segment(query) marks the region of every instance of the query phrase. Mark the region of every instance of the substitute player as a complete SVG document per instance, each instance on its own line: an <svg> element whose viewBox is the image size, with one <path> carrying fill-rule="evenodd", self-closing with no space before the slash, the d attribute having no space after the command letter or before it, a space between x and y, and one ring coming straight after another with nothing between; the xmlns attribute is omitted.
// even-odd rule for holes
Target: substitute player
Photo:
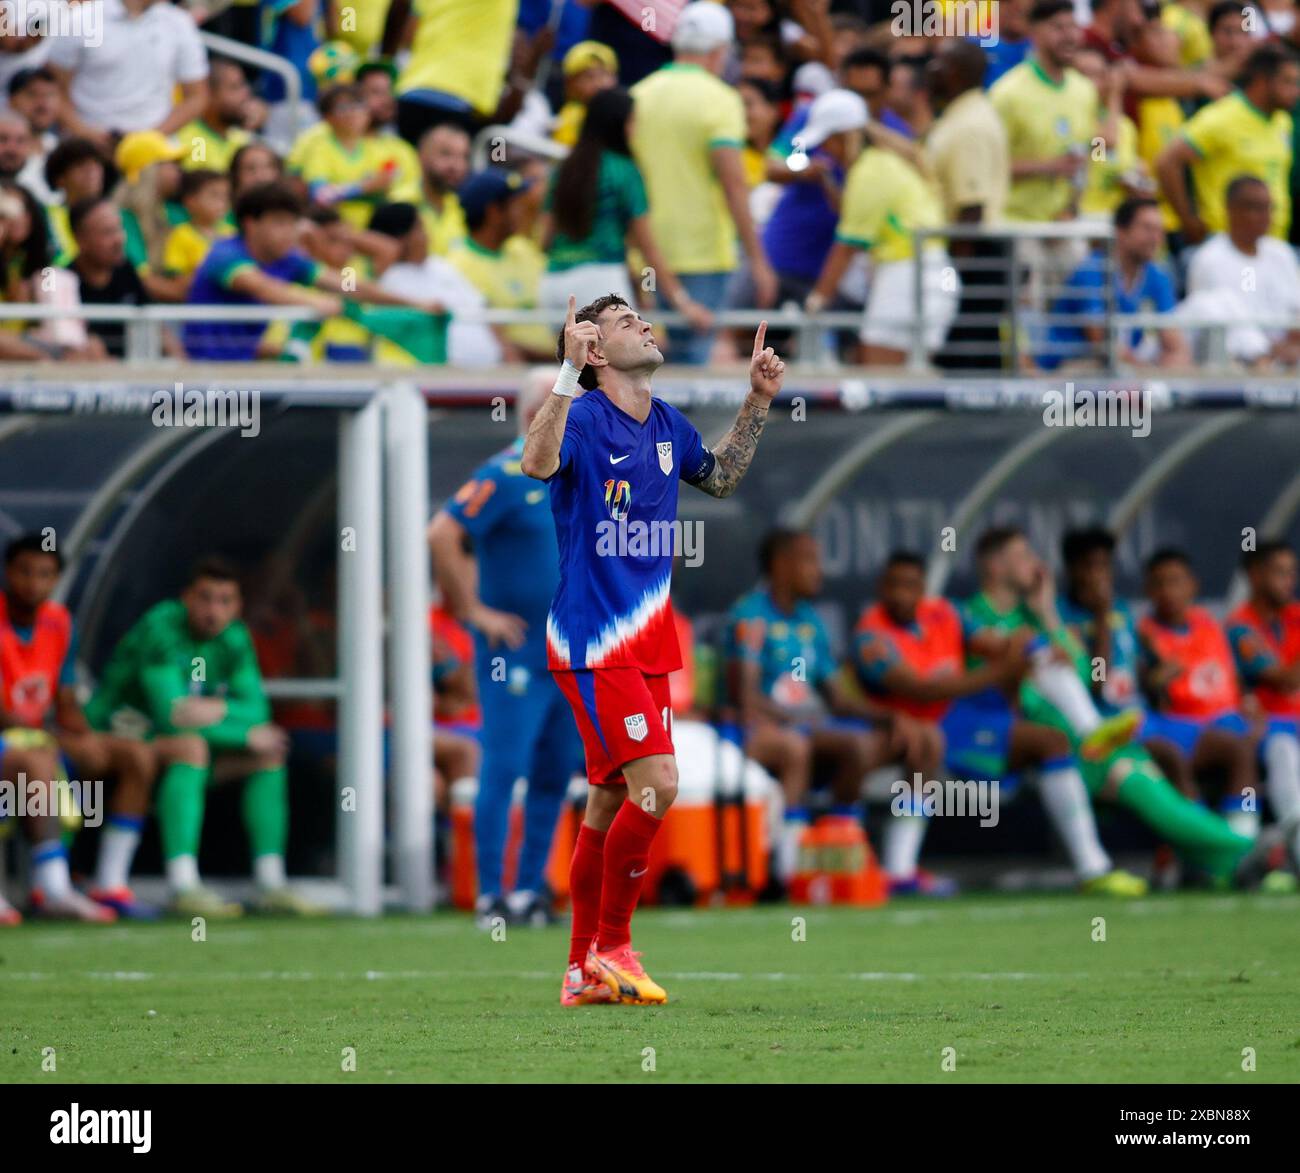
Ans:
<svg viewBox="0 0 1300 1173"><path fill-rule="evenodd" d="M134 728L151 737L166 766L158 790L157 806L167 878L175 911L184 915L238 917L242 906L224 901L199 883L198 856L208 779L243 778L242 812L249 837L258 892L256 907L261 911L306 914L317 911L286 885L284 855L288 828L287 735L270 722L270 711L250 633L239 617L242 602L237 573L225 560L208 556L197 563L180 598L161 601L144 614L116 646L86 711L94 728Z"/></svg>
<svg viewBox="0 0 1300 1173"><path fill-rule="evenodd" d="M931 763L927 756L927 729L905 713L874 704L851 691L832 652L830 636L811 601L821 592L823 580L819 545L810 533L780 527L765 535L758 555L764 581L736 602L728 615L724 656L728 695L736 705L745 736L745 754L778 776L784 797L784 817L775 852L777 877L788 884L797 868L799 842L811 819L807 801L815 765L830 767L830 792L843 813L861 820L857 806L864 777L878 767L900 760L907 771L926 770Z"/></svg>
<svg viewBox="0 0 1300 1173"><path fill-rule="evenodd" d="M558 551L547 491L523 473L520 463L526 431L554 385L553 368L534 372L520 396L518 407L519 435L507 448L479 467L435 517L428 532L437 576L448 608L475 632L475 665L479 699L483 712L483 757L474 815L478 892L476 913L484 926L497 917L537 924L548 923L554 914L543 892L543 878L564 793L572 773L581 768L582 748L569 706L547 670L546 618L559 578ZM503 897L503 860L513 786L520 776L528 778L524 810L524 831L513 891Z"/></svg>
<svg viewBox="0 0 1300 1173"><path fill-rule="evenodd" d="M1064 844L1084 892L1130 897L1145 895L1146 882L1115 867L1101 843L1080 765L1107 762L1133 731L1128 719L1101 720L1083 684L1082 650L1060 621L1052 578L1019 529L996 526L984 532L975 545L981 591L963 604L961 612L968 667L977 668L987 657L1000 655L1010 640L1031 632L1031 650L1036 642L1047 645L1040 653L1030 652L1035 666L1020 691L1020 712L1029 722L1058 728L1068 736L1070 753L1044 765L1039 774L1038 792L1051 821Z"/></svg>
<svg viewBox="0 0 1300 1173"><path fill-rule="evenodd" d="M1173 742L1192 763L1195 774L1221 768L1228 778L1219 805L1226 820L1241 834L1254 838L1259 828L1259 810L1254 798L1258 791L1258 760L1266 728L1241 715L1242 695L1233 654L1224 629L1206 608L1194 604L1199 585L1187 555L1173 548L1156 551L1146 564L1146 588L1152 610L1137 624L1142 650L1142 681L1159 721L1158 736Z"/></svg>
<svg viewBox="0 0 1300 1173"><path fill-rule="evenodd" d="M962 622L956 607L946 599L925 596L925 564L917 554L897 550L889 555L878 582L878 602L864 609L855 628L854 667L863 690L889 710L907 715L926 731L922 760L903 763L910 774L918 771L924 779L937 779L945 766L977 778L997 779L1009 791L1016 773L1027 768L1055 769L1069 753L1068 739L1060 731L1025 721L1015 714L1010 699L1028 669L1026 632L1007 642L1001 654L969 672L965 667ZM927 825L924 805L913 801L910 810L896 811L885 834L883 861L892 894L938 896L955 895L956 885L919 867L919 856Z"/></svg>
<svg viewBox="0 0 1300 1173"><path fill-rule="evenodd" d="M118 915L134 919L152 919L156 911L137 902L128 885L129 869L141 835L157 770L153 753L138 741L92 730L77 697L75 674L77 639L71 614L52 597L62 568L62 556L37 532L10 541L5 550L5 590L0 596L0 675L7 739L29 740L38 730L49 734L49 747L61 750L83 780L99 779L110 773L116 780L105 829L99 845L99 862L90 898ZM43 912L53 897L39 887L33 893L34 904Z"/></svg>
<svg viewBox="0 0 1300 1173"><path fill-rule="evenodd" d="M1260 878L1253 860L1243 869L1252 846L1252 838L1234 832L1226 821L1197 802L1191 757L1180 746L1180 737L1167 734L1174 719L1144 710L1140 745L1121 746L1102 762L1083 762L1082 773L1091 794L1116 800L1139 817L1190 864L1219 886L1232 881L1250 885ZM1066 532L1061 545L1068 580L1067 597L1060 603L1060 616L1093 664L1105 667L1092 691L1103 713L1126 711L1143 700L1137 686L1141 673L1141 644L1131 611L1114 590L1114 536L1104 529L1093 528ZM1266 879L1274 888L1287 882L1278 876ZM1267 855L1259 862L1267 867Z"/></svg>
<svg viewBox="0 0 1300 1173"><path fill-rule="evenodd" d="M1228 634L1242 679L1251 691L1250 696L1270 719L1270 733L1263 746L1269 800L1278 823L1289 829L1289 844L1293 859L1300 866L1300 603L1294 599L1297 580L1297 554L1283 541L1265 541L1242 558L1251 596L1227 617Z"/></svg>
<svg viewBox="0 0 1300 1173"><path fill-rule="evenodd" d="M711 451L685 416L650 392L653 375L665 361L650 326L621 297L607 295L577 311L572 296L557 354L565 359L551 396L538 412L527 434L520 465L525 473L550 483L560 562L560 582L547 619L548 664L573 710L586 750L588 801L570 869L573 916L570 956L560 1000L565 1006L615 998L640 1004L665 1002L668 995L646 974L631 946L630 920L640 894L651 845L677 790L668 675L682 664L668 597L675 542L662 540L665 532L675 533L679 479L719 498L732 494L752 461L773 398L782 387L785 365L765 343L766 322L757 330L750 366L750 388L733 426ZM574 400L580 384L588 393Z"/></svg>

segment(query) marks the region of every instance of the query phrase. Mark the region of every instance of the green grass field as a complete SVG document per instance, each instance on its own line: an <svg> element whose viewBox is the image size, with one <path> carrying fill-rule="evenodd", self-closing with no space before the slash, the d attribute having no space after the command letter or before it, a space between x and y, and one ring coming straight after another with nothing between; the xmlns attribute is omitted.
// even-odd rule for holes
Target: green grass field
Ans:
<svg viewBox="0 0 1300 1173"><path fill-rule="evenodd" d="M210 925L206 942L193 942L186 922L107 928L35 925L0 932L0 1082L58 1081L637 1081L1180 1081L1241 1083L1299 1081L1300 897L1185 895L1120 904L1075 897L971 897L947 904L898 904L870 911L773 907L723 911L648 911L637 915L637 942L649 970L671 993L667 1007L558 1007L566 931L514 929L495 942L458 915L316 922L254 920ZM42 1052L53 1046L58 1073L42 1073ZM1255 1049L1257 1071L1242 1071L1242 1051ZM344 1048L355 1048L355 1073L342 1070ZM955 1072L941 1069L945 1048L955 1049ZM1093 941L1097 916L1105 917L1105 942ZM806 940L795 941L797 915L806 919Z"/></svg>

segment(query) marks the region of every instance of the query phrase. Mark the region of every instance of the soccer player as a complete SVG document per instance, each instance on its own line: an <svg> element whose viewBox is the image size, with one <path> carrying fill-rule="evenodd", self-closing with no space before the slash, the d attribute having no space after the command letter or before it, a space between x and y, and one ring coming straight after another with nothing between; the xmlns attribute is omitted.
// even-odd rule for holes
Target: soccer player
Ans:
<svg viewBox="0 0 1300 1173"><path fill-rule="evenodd" d="M1083 684L1082 652L1063 625L1057 612L1053 579L1020 530L1012 527L993 527L980 535L975 548L981 591L962 605L962 616L968 667L977 667L990 655L1006 654L1010 640L1029 631L1035 663L1031 677L1020 689L1020 710L1029 721L1065 731L1070 741L1062 755L1042 765L1038 789L1047 813L1065 845L1084 891L1136 897L1146 893L1146 882L1114 867L1099 838L1087 789L1076 759L1102 760L1133 731L1127 714L1122 722L1102 722Z"/></svg>
<svg viewBox="0 0 1300 1173"><path fill-rule="evenodd" d="M641 1004L666 1002L668 994L648 976L631 947L630 920L639 896L652 842L677 790L677 770L672 743L668 675L682 664L668 598L674 544L662 535L675 532L679 478L718 498L733 493L753 458L772 400L782 387L785 365L765 343L766 323L756 333L749 372L750 388L733 426L711 451L683 414L651 394L651 380L665 360L650 325L619 297L607 296L577 310L572 296L558 351L564 362L551 395L536 414L525 441L520 465L526 474L549 482L559 548L560 579L547 619L548 663L573 712L587 752L588 803L570 869L573 918L569 963L562 989L562 1005L617 999ZM658 552L644 552L651 537Z"/></svg>
<svg viewBox="0 0 1300 1173"><path fill-rule="evenodd" d="M1191 757L1167 730L1176 722L1161 714L1145 711L1140 732L1141 744L1121 746L1102 761L1084 761L1081 772L1092 795L1113 799L1133 812L1196 869L1217 883L1254 878L1235 874L1253 846L1250 837L1234 832L1225 820L1196 802L1195 776ZM1140 690L1142 644L1128 606L1115 596L1113 554L1115 539L1109 532L1096 528L1067 532L1061 547L1069 585L1060 606L1061 617L1093 664L1103 669L1091 690L1102 713L1124 712L1143 700ZM1099 673L1089 672L1090 681Z"/></svg>
<svg viewBox="0 0 1300 1173"><path fill-rule="evenodd" d="M23 601L37 594L14 584L23 579L31 561L12 542L6 550L6 591L0 595L0 759L0 777L15 785L23 784L18 812L31 847L30 874L32 903L42 915L108 924L116 920L116 912L78 892L72 884L60 821L63 798L57 782L67 776L59 759L57 741L44 727L59 681L69 684L73 653L72 623L65 609L51 601L40 605ZM23 918L0 894L0 926L16 926Z"/></svg>
<svg viewBox="0 0 1300 1173"><path fill-rule="evenodd" d="M77 637L70 614L51 597L62 569L62 556L37 532L16 538L5 548L5 591L0 597L0 678L6 727L21 729L24 734L46 731L50 750L61 750L83 780L101 779L107 773L117 778L90 898L121 917L152 920L156 911L136 901L128 882L130 866L141 835L157 770L152 752L137 741L92 730L77 698L75 672ZM67 900L66 891L53 896L39 887L34 890L34 902L41 911L52 901Z"/></svg>
<svg viewBox="0 0 1300 1173"><path fill-rule="evenodd" d="M1258 790L1257 734L1241 714L1242 694L1231 647L1223 629L1205 607L1195 606L1197 583L1190 559L1182 550L1164 549L1152 554L1144 568L1151 611L1137 626L1142 649L1141 682L1161 720L1152 733L1178 746L1179 752L1191 759L1193 775L1209 770L1226 770L1227 782L1219 807L1227 820L1243 835L1255 836L1258 831L1258 810L1248 798Z"/></svg>
<svg viewBox="0 0 1300 1173"><path fill-rule="evenodd" d="M1140 687L1141 649L1136 622L1126 601L1115 596L1114 579L1115 536L1098 527L1068 531L1062 539L1062 558L1066 579L1066 591L1058 606L1061 617L1093 663L1103 670L1088 674L1094 700L1102 713L1111 715L1146 705ZM1174 741L1162 734L1163 716L1145 711L1140 736L1143 745L1182 794L1196 799L1195 777L1190 757Z"/></svg>
<svg viewBox="0 0 1300 1173"><path fill-rule="evenodd" d="M1158 713L1163 716L1158 735L1174 743L1191 761L1195 773L1222 768L1228 777L1219 805L1224 817L1239 833L1253 838L1259 831L1258 805L1251 800L1258 790L1257 758L1265 729L1246 720L1241 713L1242 697L1231 646L1222 627L1205 608L1195 605L1198 583L1188 556L1178 549L1159 549L1146 564L1146 590L1152 608L1137 627L1143 644L1142 682Z"/></svg>
<svg viewBox="0 0 1300 1173"><path fill-rule="evenodd" d="M235 917L242 906L224 901L200 883L198 857L207 782L244 777L242 812L251 845L259 911L307 914L317 911L286 885L284 857L288 826L287 735L272 723L251 636L239 617L242 603L237 571L221 557L205 557L196 564L180 597L157 603L139 619L115 647L86 712L93 727L102 730L132 724L146 731L166 767L159 785L157 805L167 880L172 893L174 911L186 916Z"/></svg>
<svg viewBox="0 0 1300 1173"><path fill-rule="evenodd" d="M483 757L474 816L478 895L476 909L481 925L489 925L496 917L536 924L550 923L554 914L542 880L564 794L572 773L581 768L582 746L567 702L547 669L546 618L559 578L559 557L548 492L521 470L525 434L555 383L553 368L533 371L521 392L517 408L519 434L509 446L479 467L431 522L429 535L437 576L449 609L474 631L477 689L483 711ZM513 786L518 777L527 777L523 837L513 892L503 892L503 860Z"/></svg>
<svg viewBox="0 0 1300 1173"><path fill-rule="evenodd" d="M838 804L856 804L865 773L901 757L909 770L926 769L926 730L907 714L862 700L848 689L831 650L829 636L811 601L821 591L822 575L818 545L810 533L776 528L763 538L759 559L765 582L739 599L728 616L725 657L729 694L736 704L745 734L745 754L778 776L785 801L784 821L775 855L777 876L788 883L796 867L799 840L809 823L807 801L814 765L820 761L833 767L831 790Z"/></svg>
<svg viewBox="0 0 1300 1173"><path fill-rule="evenodd" d="M965 669L962 623L956 608L945 599L925 596L925 566L919 555L897 550L889 556L878 580L878 601L863 610L855 630L854 667L864 691L889 710L909 716L924 728L923 754L918 760L904 763L910 775L918 771L925 780L939 779L944 766L1008 784L1016 771L1033 766L1042 767L1068 755L1068 741L1059 731L1020 720L1014 714L1006 692L1016 688L1028 667L1026 634L1008 641L1002 653L974 670ZM893 894L954 895L955 885L918 867L926 825L924 813L913 810L893 817L885 836L883 862Z"/></svg>
<svg viewBox="0 0 1300 1173"><path fill-rule="evenodd" d="M1242 678L1250 690L1250 698L1271 718L1263 749L1269 800L1278 823L1289 829L1289 845L1293 859L1300 865L1300 622L1300 602L1295 601L1297 562L1295 551L1283 541L1270 540L1244 555L1243 564L1250 586L1250 597L1227 617L1228 635Z"/></svg>

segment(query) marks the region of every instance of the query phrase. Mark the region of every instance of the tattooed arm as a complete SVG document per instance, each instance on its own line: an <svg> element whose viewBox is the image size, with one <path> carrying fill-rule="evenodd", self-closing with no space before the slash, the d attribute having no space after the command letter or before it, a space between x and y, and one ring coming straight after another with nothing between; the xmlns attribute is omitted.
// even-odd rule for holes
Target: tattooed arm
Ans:
<svg viewBox="0 0 1300 1173"><path fill-rule="evenodd" d="M776 356L773 349L765 346L766 324L764 320L756 333L750 371L751 388L743 403L733 426L712 450L715 460L714 467L697 487L713 496L721 498L733 493L750 465L767 418L771 401L781 388L786 364Z"/></svg>

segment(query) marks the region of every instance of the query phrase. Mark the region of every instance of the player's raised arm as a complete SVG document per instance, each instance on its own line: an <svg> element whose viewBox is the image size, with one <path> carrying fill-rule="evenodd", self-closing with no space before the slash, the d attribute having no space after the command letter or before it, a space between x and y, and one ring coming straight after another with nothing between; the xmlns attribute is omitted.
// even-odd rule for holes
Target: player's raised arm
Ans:
<svg viewBox="0 0 1300 1173"><path fill-rule="evenodd" d="M735 490L751 463L768 414L770 403L782 387L785 364L765 342L767 323L762 321L756 333L750 369L750 389L730 430L712 449L715 462L713 469L698 485L700 489L718 498L729 496Z"/></svg>
<svg viewBox="0 0 1300 1173"><path fill-rule="evenodd" d="M520 467L526 475L543 480L549 479L559 468L559 459L569 407L577 391L580 372L586 366L589 347L599 342L599 330L594 322L576 322L576 298L570 294L563 339L564 361L552 393L536 414L526 436Z"/></svg>

